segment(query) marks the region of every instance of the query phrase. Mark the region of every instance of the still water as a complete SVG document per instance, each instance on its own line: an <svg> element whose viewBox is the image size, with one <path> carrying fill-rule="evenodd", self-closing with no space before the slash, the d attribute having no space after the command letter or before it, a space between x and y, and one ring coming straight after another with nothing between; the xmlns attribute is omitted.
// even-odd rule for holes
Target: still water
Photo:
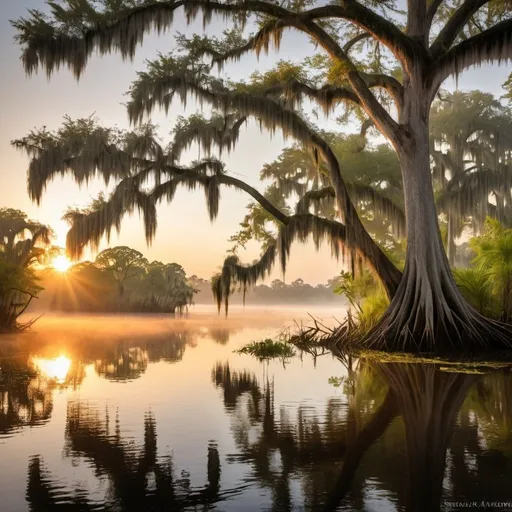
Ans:
<svg viewBox="0 0 512 512"><path fill-rule="evenodd" d="M227 321L211 311L193 312L186 318L174 320L157 316L43 318L30 334L0 338L0 511L97 510L120 511L330 511L463 510L454 501L475 502L488 510L512 510L512 371L507 367L475 373L450 372L441 364L413 364L339 360L331 355L296 357L287 361L261 362L233 351L249 342L276 335L302 315L289 309L276 312L248 308L233 311Z"/></svg>

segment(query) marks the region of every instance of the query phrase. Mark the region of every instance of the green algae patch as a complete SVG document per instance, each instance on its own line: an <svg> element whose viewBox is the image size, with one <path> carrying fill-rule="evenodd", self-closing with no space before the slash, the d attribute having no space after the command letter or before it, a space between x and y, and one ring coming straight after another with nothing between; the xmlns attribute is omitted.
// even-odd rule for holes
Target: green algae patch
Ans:
<svg viewBox="0 0 512 512"><path fill-rule="evenodd" d="M482 354L458 354L451 356L436 356L425 354L393 353L369 350L360 350L356 352L358 358L365 359L372 362L381 363L424 364L438 365L440 370L448 372L483 374L489 371L504 368L512 367L512 352L505 352Z"/></svg>

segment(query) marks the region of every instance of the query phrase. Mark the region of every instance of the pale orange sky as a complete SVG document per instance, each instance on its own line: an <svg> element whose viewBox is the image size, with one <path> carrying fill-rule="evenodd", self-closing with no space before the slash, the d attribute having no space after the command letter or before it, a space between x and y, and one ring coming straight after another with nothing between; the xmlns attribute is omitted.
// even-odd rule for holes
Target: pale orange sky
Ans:
<svg viewBox="0 0 512 512"><path fill-rule="evenodd" d="M64 245L67 226L59 219L69 205L84 206L105 187L100 182L94 182L80 190L70 178L57 179L50 184L39 208L30 201L26 192L26 173L28 158L10 147L10 140L24 136L31 129L45 125L50 129L58 128L65 114L75 118L95 114L103 124L128 128L123 96L138 70L144 70L144 60L155 58L157 51L166 52L173 48L172 32L161 37L153 36L147 37L134 62L123 62L117 54L91 60L79 84L66 69L55 74L49 82L43 73L26 78L19 59L20 50L13 40L14 32L7 20L26 15L27 8L45 9L43 0L1 0L0 39L0 58L4 75L1 80L2 116L0 127L0 206L23 209L33 218L51 225L58 233L58 245ZM179 190L172 204L160 207L158 216L159 226L156 238L150 248L146 247L142 225L137 217L124 221L120 237L112 237L110 245L127 245L142 251L148 258L181 263L189 275L196 274L207 279L218 268L231 245L227 239L236 232L243 218L248 198L245 194L222 188L219 218L211 225L206 209L203 191L191 192ZM242 136L233 154L224 158L230 171L263 191L264 187L258 180L258 174L264 164L275 159L286 144L280 135L271 139L267 133L262 134L252 122ZM339 272L341 264L332 259L327 246L318 253L311 244L294 246L286 277L287 282L300 277L313 284L324 283ZM261 56L259 63L253 55L227 67L225 73L234 79L243 78L255 70L266 70L281 58L299 61L314 50L303 35L289 32L285 34L279 55ZM479 88L500 95L504 92L501 87L511 69L486 66L463 74L459 79L459 87L463 89ZM162 113L154 115L152 120L159 125L163 137L169 133L177 116L190 114L200 109L192 103L185 112L177 102L167 118ZM188 28L180 14L176 19L175 30L189 34L202 31L201 21ZM259 247L255 243L239 255L248 263L259 256ZM217 21L208 29L208 33L217 33L228 25ZM282 278L280 271L277 267L271 278ZM444 86L452 90L455 85L451 82ZM106 243L100 249L108 247Z"/></svg>

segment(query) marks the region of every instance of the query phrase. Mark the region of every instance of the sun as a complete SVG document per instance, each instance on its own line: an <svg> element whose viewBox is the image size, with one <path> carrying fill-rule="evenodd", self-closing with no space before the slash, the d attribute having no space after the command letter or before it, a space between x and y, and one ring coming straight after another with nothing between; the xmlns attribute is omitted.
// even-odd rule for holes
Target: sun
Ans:
<svg viewBox="0 0 512 512"><path fill-rule="evenodd" d="M55 257L52 262L52 266L56 271L61 272L65 272L70 268L72 264L67 257L63 255L58 255L60 256Z"/></svg>

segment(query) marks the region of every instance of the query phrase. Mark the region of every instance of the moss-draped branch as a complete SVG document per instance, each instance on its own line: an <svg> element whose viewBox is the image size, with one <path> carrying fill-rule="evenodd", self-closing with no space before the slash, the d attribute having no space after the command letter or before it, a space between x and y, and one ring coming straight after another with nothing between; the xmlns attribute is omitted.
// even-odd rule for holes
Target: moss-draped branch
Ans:
<svg viewBox="0 0 512 512"><path fill-rule="evenodd" d="M268 43L270 37L279 38L283 28L289 26L305 32L321 45L327 52L347 67L347 80L374 122L391 139L395 136L397 125L375 97L359 74L356 67L340 45L314 21L324 18L339 18L351 21L389 45L399 59L411 50L408 39L397 27L372 11L355 1L343 1L341 6L318 7L301 13L293 12L276 5L256 0L248 0L238 3L223 3L206 0L183 0L175 2L153 2L120 12L115 20L109 22L108 17L96 11L89 15L89 22L84 24L78 29L54 25L41 17L31 20L21 19L14 23L19 32L18 39L24 47L23 60L27 72L32 73L42 64L48 74L63 64L67 64L78 78L96 48L103 54L119 50L124 58L133 58L137 45L141 45L145 33L153 29L161 31L172 25L174 11L183 5L190 20L201 10L207 23L215 12L231 16L237 13L257 13L266 15L276 19L265 26L250 46L258 48Z"/></svg>
<svg viewBox="0 0 512 512"><path fill-rule="evenodd" d="M237 256L229 256L225 261L219 275L215 276L212 285L212 290L216 299L219 311L223 302L227 315L229 298L235 287L240 287L245 293L247 289L266 277L272 270L278 258L284 274L290 254L292 243L297 240L305 242L311 235L318 250L321 242L325 239L330 243L332 254L337 258L343 255L347 242L347 227L338 222L326 219L307 213L298 213L288 217L287 222L279 229L275 243L269 245L259 260L251 265L243 265Z"/></svg>
<svg viewBox="0 0 512 512"><path fill-rule="evenodd" d="M32 17L28 19L21 18L13 23L18 32L18 40L24 47L23 59L27 72L33 72L42 64L48 73L66 63L79 77L95 49L103 54L118 50L124 58L132 58L137 47L143 43L144 34L154 29L160 32L169 28L172 24L175 11L183 6L189 22L195 18L199 12L203 13L205 23L210 22L213 13L231 17L251 13L268 16L277 19L294 18L308 23L327 18L337 18L351 22L387 46L399 60L413 51L411 41L390 21L355 0L343 0L338 4L314 8L303 12L290 11L276 4L257 0L248 0L226 3L208 0L194 0L160 1L144 1L139 5L120 5L117 10L98 11L91 6L83 12L83 4L72 5L68 10L56 4L52 5L53 17L64 22L59 24L53 23L36 11L31 11Z"/></svg>
<svg viewBox="0 0 512 512"><path fill-rule="evenodd" d="M347 102L361 106L361 101L358 96L350 86L341 87L328 84L317 88L306 83L294 77L286 81L268 86L263 92L269 96L278 97L282 97L289 101L289 107L294 108L302 99L307 98L317 103L327 115L340 102ZM388 92L394 101L397 111L401 111L403 89L400 83L395 79L386 75L380 74L360 73L361 77L369 88L383 88Z"/></svg>
<svg viewBox="0 0 512 512"><path fill-rule="evenodd" d="M464 40L445 53L432 64L432 71L431 80L433 84L433 90L437 90L444 80L451 75L457 74L470 67L476 65L480 65L486 62L500 62L512 60L512 18L500 22L481 33Z"/></svg>
<svg viewBox="0 0 512 512"><path fill-rule="evenodd" d="M402 209L390 199L371 186L358 183L348 183L347 188L353 200L359 203L368 203L375 215L389 220L394 234L399 238L405 237L405 215ZM319 201L326 199L334 199L335 193L333 187L329 186L320 189L307 191L298 202L296 208L296 213L308 213L310 207L312 202Z"/></svg>
<svg viewBox="0 0 512 512"><path fill-rule="evenodd" d="M363 253L371 258L369 262L372 266L377 268L384 255L366 231L359 218L342 177L339 163L328 143L295 112L287 109L269 97L230 90L216 83L214 89L203 84L200 76L185 72L146 74L131 88L131 100L128 104L128 111L132 122L140 122L158 106L167 105L173 94L177 93L184 103L189 93L201 102L206 102L214 108L227 114L234 111L243 115L257 118L262 126L272 132L281 129L285 137L290 136L300 141L310 148L316 156L317 161L324 160L330 173L331 182L336 191L336 201L341 222L350 228L346 239L349 249L364 246Z"/></svg>

